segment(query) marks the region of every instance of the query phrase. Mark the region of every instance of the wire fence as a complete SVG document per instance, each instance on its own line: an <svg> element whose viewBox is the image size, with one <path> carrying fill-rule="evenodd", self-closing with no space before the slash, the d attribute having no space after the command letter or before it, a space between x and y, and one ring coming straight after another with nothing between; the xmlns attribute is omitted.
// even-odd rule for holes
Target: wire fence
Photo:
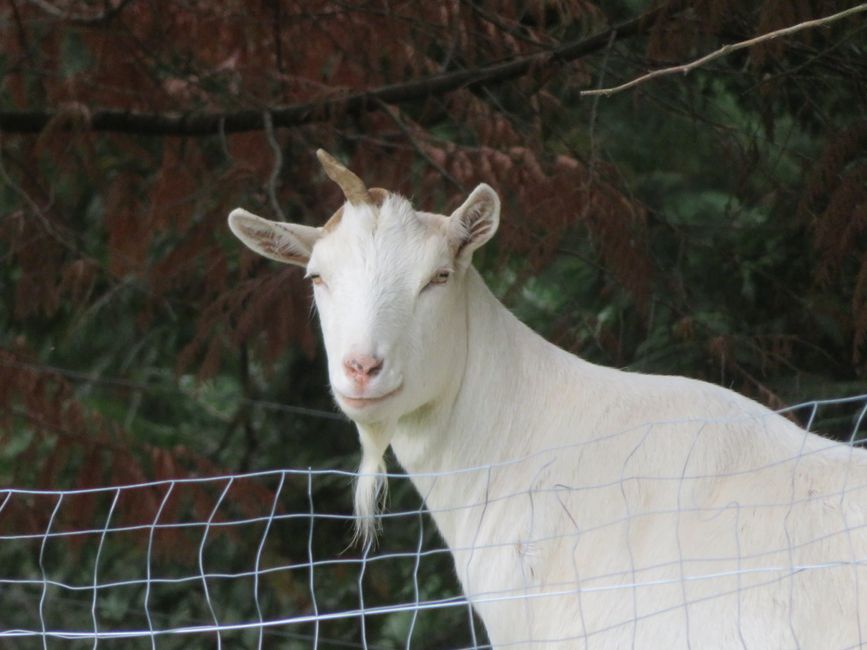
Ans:
<svg viewBox="0 0 867 650"><path fill-rule="evenodd" d="M378 546L351 546L353 515L348 512L321 512L316 496L351 490L354 473L327 469L288 469L93 488L45 490L0 487L0 646L12 648L62 647L178 648L207 640L216 647L361 648L491 648L484 629L453 576L456 571L514 549L515 538L479 536L483 519L504 512L521 513L508 525L526 532L517 543L528 558L558 544L565 554L598 533L625 538L629 561L611 565L600 561L595 571L549 577L538 590L527 584L473 592L476 609L518 601L556 607L560 598L585 600L583 612L592 608L588 600L629 593L635 607L622 612L617 625L631 625L635 636L640 622L736 593L738 605L749 602L749 592L796 576L867 566L867 558L854 548L850 557L816 555L840 537L864 539L867 521L823 521L802 538L786 537L786 545L752 550L740 532L748 517L801 516L801 507L846 498L867 504L867 485L843 463L835 487L784 500L757 491L751 500L703 506L679 498L684 484L780 470L793 476L810 454L825 454L837 447L854 449L867 443L867 395L806 403L782 412L813 430L849 428L848 438L779 458L775 463L710 476L685 473L647 477L624 474L579 485L564 485L555 479L497 489L497 477L516 467L533 467L537 478L563 458L577 458L590 446L636 434L645 445L664 423L651 423L635 431L608 432L592 439L490 465L412 477L399 473L388 474L392 497L382 522ZM713 519L733 528L739 545L729 556L697 557L678 542L678 557L660 556L649 562L629 540L648 518L671 517L675 528ZM547 529L537 523L523 529L519 518L541 516L546 500L564 505L572 498L607 498L612 489L625 495L631 481L649 480L673 486L678 496L673 508L634 509L627 498L594 520L575 518L562 508L574 526ZM465 517L477 527L471 544L446 546L439 537L424 500L442 485L475 479L484 484L483 501L439 502L433 515ZM680 589L683 599L674 607L662 598L655 609L640 603L643 590ZM690 424L696 438L707 430L707 421ZM536 639L518 639L513 647L530 647Z"/></svg>

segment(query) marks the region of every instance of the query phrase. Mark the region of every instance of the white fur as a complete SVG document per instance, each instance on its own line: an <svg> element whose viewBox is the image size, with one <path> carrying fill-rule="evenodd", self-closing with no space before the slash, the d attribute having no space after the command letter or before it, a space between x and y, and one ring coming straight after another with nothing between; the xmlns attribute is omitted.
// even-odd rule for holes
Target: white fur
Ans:
<svg viewBox="0 0 867 650"><path fill-rule="evenodd" d="M391 194L380 208L345 205L342 222L330 232L297 231L287 223L269 231L266 254L274 258L274 240L285 238L286 259L323 278L314 291L329 360L329 374L338 404L357 424L362 446L361 473L355 498L363 535L369 534L378 497L376 476L389 443L420 491L454 557L457 573L496 648L853 648L867 644L867 454L810 434L755 402L723 388L687 378L629 373L590 364L548 343L517 320L495 298L469 263L472 252L496 230L500 203L492 189L482 186L450 217L415 212L405 199ZM371 398L400 390L378 403L354 407L343 398L353 390L342 370L342 359L355 352L384 358L383 369L366 389ZM237 210L230 218L233 230L257 251L263 221ZM453 270L446 284L427 286L440 268Z"/></svg>

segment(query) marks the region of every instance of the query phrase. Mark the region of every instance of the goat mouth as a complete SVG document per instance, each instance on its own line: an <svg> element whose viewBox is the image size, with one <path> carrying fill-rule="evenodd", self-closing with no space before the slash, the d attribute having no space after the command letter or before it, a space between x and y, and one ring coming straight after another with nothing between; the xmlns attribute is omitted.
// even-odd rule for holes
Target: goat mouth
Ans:
<svg viewBox="0 0 867 650"><path fill-rule="evenodd" d="M361 409L376 404L380 403L397 394L402 388L402 384L396 388L389 392L379 396L373 397L351 397L335 391L335 394L341 402L355 409Z"/></svg>

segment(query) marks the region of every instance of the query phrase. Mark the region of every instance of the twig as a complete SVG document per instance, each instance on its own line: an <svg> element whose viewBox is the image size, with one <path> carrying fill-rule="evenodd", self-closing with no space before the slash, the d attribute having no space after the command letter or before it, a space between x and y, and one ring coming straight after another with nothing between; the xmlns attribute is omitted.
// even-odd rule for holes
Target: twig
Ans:
<svg viewBox="0 0 867 650"><path fill-rule="evenodd" d="M274 133L273 119L269 111L263 112L263 120L265 128L265 134L269 144L274 154L274 164L268 182L268 195L273 209L283 222L288 220L279 203L276 190L277 182L283 163L283 159L281 150Z"/></svg>
<svg viewBox="0 0 867 650"><path fill-rule="evenodd" d="M589 131L590 153L590 158L588 166L588 184L592 183L595 171L597 152L597 144L595 134L598 115L598 105L600 97L596 96L593 100L591 108ZM604 83L604 80L608 65L609 56L615 40L616 40L616 31L612 31L605 53L600 72L598 84L600 88ZM585 203L585 208L589 203Z"/></svg>
<svg viewBox="0 0 867 650"><path fill-rule="evenodd" d="M14 193L18 194L31 209L34 214L40 221L47 230L51 230L50 224L44 214L37 202L21 186L14 182L7 172L3 161L2 136L2 132L0 132L0 178Z"/></svg>
<svg viewBox="0 0 867 650"><path fill-rule="evenodd" d="M41 225L45 233L66 248L75 252L77 250L74 244L66 238L59 228L55 226L34 198L20 185L13 180L6 170L3 160L3 149L2 132L0 132L0 180L24 201L28 206L33 215Z"/></svg>
<svg viewBox="0 0 867 650"><path fill-rule="evenodd" d="M596 133L596 129L598 118L598 105L601 97L597 96L592 99L588 132L589 142L589 157L587 165L587 173L581 184L581 192L588 198L596 176L597 159L598 151ZM612 31L601 66L598 83L598 88L603 86L608 66L609 57L616 37L616 31ZM583 201L580 213L580 220L586 220L591 206L590 199Z"/></svg>
<svg viewBox="0 0 867 650"><path fill-rule="evenodd" d="M381 108L395 123L418 154L432 167L447 180L463 193L465 190L464 186L441 165L431 157L417 141L410 128L402 120L399 112L395 111L385 103L381 101Z"/></svg>
<svg viewBox="0 0 867 650"><path fill-rule="evenodd" d="M194 393L166 384L140 382L118 377L107 377L101 374L86 373L66 368L45 364L4 359L0 359L0 368L10 368L22 370L30 370L43 374L56 374L75 382L127 389L131 391L143 391L150 395L169 394L178 394L192 401L216 417L222 417L201 402ZM343 422L348 422L344 416L336 412L313 408L280 403L266 400L241 397L240 402L261 409L305 416L315 417Z"/></svg>
<svg viewBox="0 0 867 650"><path fill-rule="evenodd" d="M220 142L223 153L228 161L231 163L233 160L231 153L228 146L228 143L225 131L225 118L222 118L219 123L219 134Z"/></svg>
<svg viewBox="0 0 867 650"><path fill-rule="evenodd" d="M61 9L46 0L29 0L30 3L38 7L55 18L68 21L72 23L85 26L89 25L93 26L108 22L123 11L133 0L121 0L115 7L108 6L103 13L94 15L82 15L73 13L68 10Z"/></svg>
<svg viewBox="0 0 867 650"><path fill-rule="evenodd" d="M798 32L807 29L825 25L857 13L867 10L867 2L845 10L822 18L807 21L773 31L747 40L725 45L717 50L688 63L655 70L617 86L606 88L581 91L580 96L608 96L636 86L655 78L681 73L685 74L709 62L733 52L763 42Z"/></svg>

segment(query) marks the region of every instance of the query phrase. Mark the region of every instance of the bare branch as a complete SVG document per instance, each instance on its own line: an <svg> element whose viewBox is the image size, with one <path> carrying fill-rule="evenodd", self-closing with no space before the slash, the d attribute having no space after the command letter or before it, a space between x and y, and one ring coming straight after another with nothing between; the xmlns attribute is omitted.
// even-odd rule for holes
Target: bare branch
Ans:
<svg viewBox="0 0 867 650"><path fill-rule="evenodd" d="M292 127L317 122L325 122L338 115L343 116L382 110L383 104L394 104L447 94L456 90L493 85L538 71L542 67L559 65L606 49L613 31L618 41L644 32L661 9L654 9L638 17L593 36L504 62L439 74L403 83L387 85L371 90L270 109L274 127ZM110 110L92 110L88 126L90 130L156 136L167 135L200 136L263 130L265 126L264 114L260 108L230 112L151 113ZM56 114L51 111L0 111L0 130L9 133L39 133Z"/></svg>
<svg viewBox="0 0 867 650"><path fill-rule="evenodd" d="M283 222L288 220L279 203L277 196L277 184L279 176L283 163L283 158L281 149L274 132L273 122L270 112L266 111L262 114L265 125L265 133L270 146L274 154L274 162L268 183L268 195L273 209Z"/></svg>
<svg viewBox="0 0 867 650"><path fill-rule="evenodd" d="M74 245L59 230L50 220L43 209L33 197L20 185L13 180L6 170L3 160L2 141L2 137L0 137L0 179L6 185L25 202L42 227L45 233L70 250L75 250Z"/></svg>
<svg viewBox="0 0 867 650"><path fill-rule="evenodd" d="M596 95L592 102L590 118L589 131L590 154L588 166L587 185L592 184L595 173L595 169L597 162L597 143L595 135L598 113L598 105L600 97ZM602 62L598 85L602 87L607 69L609 56L616 38L616 32L612 32L606 49L604 58ZM585 204L585 209L589 204Z"/></svg>
<svg viewBox="0 0 867 650"><path fill-rule="evenodd" d="M461 192L465 191L464 185L452 175L441 165L438 162L431 158L417 140L410 127L406 125L402 119L398 110L393 110L387 104L382 103L382 109L395 123L407 139L417 153L433 168L442 176L455 186Z"/></svg>
<svg viewBox="0 0 867 650"><path fill-rule="evenodd" d="M76 14L68 10L61 9L47 0L29 0L30 3L38 7L48 14L58 19L68 21L75 24L86 26L88 25L93 26L108 22L123 11L133 0L121 0L114 6L108 6L103 13L95 15L86 15Z"/></svg>
<svg viewBox="0 0 867 650"><path fill-rule="evenodd" d="M694 69L737 50L747 48L762 42L789 35L804 30L828 24L857 13L867 10L867 2L845 10L822 18L807 21L773 31L747 40L725 45L717 50L688 63L656 70L614 87L581 91L581 96L608 96L636 86L652 79L679 73L687 74Z"/></svg>

